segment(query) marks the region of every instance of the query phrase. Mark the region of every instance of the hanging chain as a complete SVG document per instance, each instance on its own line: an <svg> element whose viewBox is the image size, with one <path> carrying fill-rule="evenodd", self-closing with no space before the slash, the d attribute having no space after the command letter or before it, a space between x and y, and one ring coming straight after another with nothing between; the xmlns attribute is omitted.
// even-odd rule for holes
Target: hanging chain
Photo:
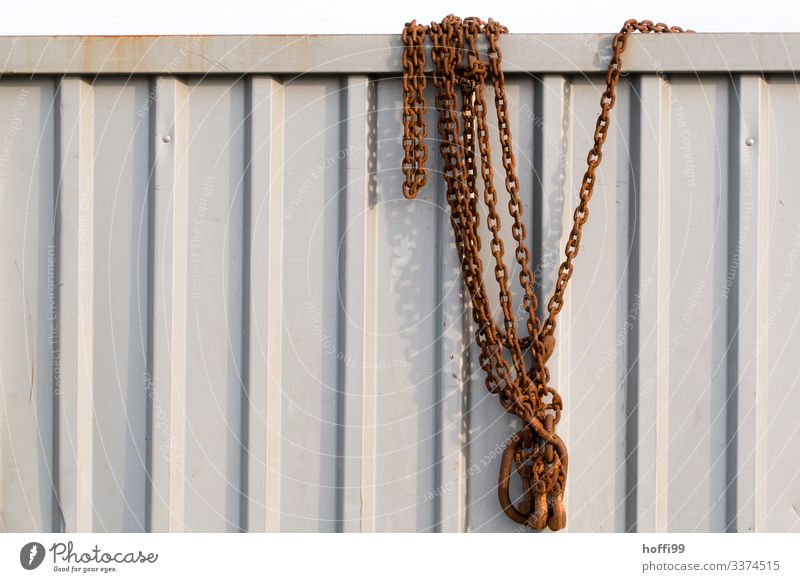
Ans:
<svg viewBox="0 0 800 582"><path fill-rule="evenodd" d="M547 362L555 346L556 319L563 306L565 290L573 272L573 262L579 251L581 238L601 159L621 70L621 57L631 33L669 33L692 32L649 21L628 20L615 36L594 135L565 252L544 322L537 317L537 302L521 203L498 38L508 30L497 22L449 15L442 22L424 26L411 21L403 31L403 195L413 199L427 182L426 110L425 39L430 38L440 152L450 218L464 282L469 293L480 354L479 361L488 391L498 395L505 409L523 419L523 428L509 439L501 460L498 494L503 511L516 522L538 529L560 530L567 523L563 504L568 462L566 447L554 430L561 417L562 399L551 385ZM509 287L509 270L503 259L505 253L492 162L486 106L483 95L488 79L492 83L508 204L525 313L527 335L520 337ZM486 226L491 234L490 247L503 322L500 328L494 318L484 280L478 206L480 188L487 211ZM510 499L509 482L513 471L522 481L522 498L516 504ZM481 35L488 41L487 60L482 60L478 45Z"/></svg>
<svg viewBox="0 0 800 582"><path fill-rule="evenodd" d="M560 266L554 292L547 307L549 313L544 323L543 334L553 336L556 325L556 318L563 307L564 292L573 272L573 260L578 254L583 226L588 218L588 203L592 196L595 183L595 173L602 159L602 146L605 141L610 123L610 112L614 105L616 96L615 92L621 70L621 56L625 49L628 38L635 31L643 33L671 33L694 32L677 27L670 27L662 23L655 24L648 20L640 22L632 19L625 22L620 32L616 34L612 42L612 54L606 76L606 89L600 99L601 111L597 120L593 140L593 145L587 156L587 170L583 176L580 192L580 201L573 214L574 221L565 250L565 259Z"/></svg>

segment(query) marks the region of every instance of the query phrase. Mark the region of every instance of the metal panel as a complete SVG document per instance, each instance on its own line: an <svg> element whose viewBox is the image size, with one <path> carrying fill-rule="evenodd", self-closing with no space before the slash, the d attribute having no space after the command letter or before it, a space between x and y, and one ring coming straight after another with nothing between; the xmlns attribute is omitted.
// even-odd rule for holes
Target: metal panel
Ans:
<svg viewBox="0 0 800 582"><path fill-rule="evenodd" d="M147 369L147 255L148 251L147 192L147 120L135 116L148 91L146 79L124 84L104 79L90 85L86 80L71 77L60 86L60 125L59 242L59 345L62 358L58 426L60 504L65 531L96 531L143 530L145 525L145 480L136 476L146 457L146 401L142 399Z"/></svg>
<svg viewBox="0 0 800 582"><path fill-rule="evenodd" d="M4 80L0 81L0 133L3 137L0 146L0 228L3 284L0 288L0 307L2 311L0 380L2 388L0 402L0 528L15 531L47 531L54 527L53 479L59 474L54 469L54 412L60 388L53 373L60 360L57 348L57 314L58 281L55 240L56 228L54 207L55 139L54 83L52 79L26 80Z"/></svg>
<svg viewBox="0 0 800 582"><path fill-rule="evenodd" d="M193 37L111 38L1 38L9 53L7 72L40 74L0 77L0 226L3 284L0 299L0 530L17 531L518 531L500 511L495 490L501 445L517 424L484 387L445 201L431 121L431 180L415 201L404 200L400 188L402 98L396 37ZM783 35L781 53L768 35L700 35L632 43L629 75L623 78L577 267L558 326L551 376L566 400L561 431L572 457L567 496L568 531L800 531L799 433L800 375L796 364L800 227L792 154L800 148L800 96L793 73L783 74L800 48L797 35ZM564 246L603 85L605 35L509 36L509 101L526 223L542 300L549 297ZM738 39L737 50L723 58L721 48Z"/></svg>
<svg viewBox="0 0 800 582"><path fill-rule="evenodd" d="M165 35L115 36L0 36L0 54L6 55L2 68L6 74L125 74L134 73L157 74L300 74L363 73L378 74L397 73L400 67L402 42L399 35L226 35L204 36ZM800 58L800 33L708 33L685 35L637 35L631 38L626 52L624 70L635 72L792 72ZM512 34L504 38L505 69L510 72L573 73L605 72L610 57L613 34L590 33L586 34Z"/></svg>

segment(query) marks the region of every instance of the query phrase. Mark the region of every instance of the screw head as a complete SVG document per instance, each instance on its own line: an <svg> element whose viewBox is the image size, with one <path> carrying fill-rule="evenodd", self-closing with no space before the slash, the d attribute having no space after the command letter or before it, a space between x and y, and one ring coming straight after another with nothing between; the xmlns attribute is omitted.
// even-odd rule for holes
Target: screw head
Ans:
<svg viewBox="0 0 800 582"><path fill-rule="evenodd" d="M745 145L748 146L753 146L755 143L755 139L751 137L749 137L745 139Z"/></svg>
<svg viewBox="0 0 800 582"><path fill-rule="evenodd" d="M172 139L170 135L167 134L162 137L162 141L165 143L170 143Z"/></svg>

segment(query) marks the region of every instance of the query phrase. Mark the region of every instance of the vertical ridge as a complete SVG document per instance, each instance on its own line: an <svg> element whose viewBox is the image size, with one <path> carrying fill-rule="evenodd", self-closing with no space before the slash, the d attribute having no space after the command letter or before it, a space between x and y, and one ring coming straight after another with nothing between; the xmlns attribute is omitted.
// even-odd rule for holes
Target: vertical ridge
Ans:
<svg viewBox="0 0 800 582"><path fill-rule="evenodd" d="M436 244L433 272L433 303L435 312L433 318L433 414L433 490L442 492L433 498L433 532L442 533L442 500L446 485L443 471L444 457L444 389L442 376L445 356L443 352L446 348L443 336L445 332L444 301L444 268L445 236L440 213L436 213L433 227ZM435 180L436 205L441 207L442 191L441 180Z"/></svg>
<svg viewBox="0 0 800 582"><path fill-rule="evenodd" d="M364 472L369 466L366 456L367 423L364 406L366 390L371 386L375 354L371 349L374 338L374 315L371 311L374 298L371 248L374 244L374 213L372 204L376 140L374 134L374 83L366 76L348 76L343 79L341 118L344 124L341 147L345 153L340 170L340 246L338 250L340 290L338 344L341 355L337 415L339 443L337 452L339 507L337 531L356 532L365 530L365 486Z"/></svg>
<svg viewBox="0 0 800 582"><path fill-rule="evenodd" d="M640 102L639 145L637 174L638 242L638 298L640 308L637 361L637 370L640 375L635 381L638 392L636 399L637 416L636 485L636 531L641 532L665 532L668 526L667 496L669 449L669 298L670 276L669 245L669 146L670 142L668 85L660 76L641 76L639 83Z"/></svg>
<svg viewBox="0 0 800 582"><path fill-rule="evenodd" d="M475 455L471 455L472 449L470 435L470 428L472 424L472 408L473 404L472 395L476 388L473 384L475 380L475 369L480 370L479 366L473 359L473 344L474 330L471 301L462 276L460 290L463 314L460 334L462 350L461 359L463 391L461 398L461 407L462 415L460 425L460 437L462 441L463 461L466 473L462 498L463 510L459 532L466 533L470 531L471 521L471 507L470 500L473 495L470 471L475 462Z"/></svg>
<svg viewBox="0 0 800 582"><path fill-rule="evenodd" d="M188 145L186 85L175 77L160 76L155 78L156 88L155 132L150 136L154 143L154 249L153 352L152 403L153 409L151 527L156 532L184 531L184 474L186 426L185 414L187 321L188 207L187 163L186 154Z"/></svg>
<svg viewBox="0 0 800 582"><path fill-rule="evenodd" d="M154 102L156 98L156 77L149 77L149 83L147 115L148 119L148 160L147 203L148 207L147 238L147 315L146 358L145 429L146 446L145 455L145 524L144 531L148 533L152 532L153 482L153 438L154 434L153 419L153 374L154 327L155 265L155 193L155 176L156 158L153 138L156 134L156 119Z"/></svg>
<svg viewBox="0 0 800 582"><path fill-rule="evenodd" d="M434 363L435 415L433 426L435 442L434 453L434 511L433 530L437 532L454 533L465 531L467 526L466 508L468 504L467 490L468 474L466 437L469 433L469 425L464 419L471 386L469 382L469 358L472 340L471 336L464 337L465 320L471 321L470 305L452 232L449 205L446 198L446 181L442 179L442 158L437 154L432 164L429 180L433 180L435 206L434 221L434 239L436 255L434 269L434 302L435 314L433 318L435 345Z"/></svg>
<svg viewBox="0 0 800 582"><path fill-rule="evenodd" d="M189 295L188 275L187 271L189 263L188 235L189 221L187 166L188 133L186 121L180 113L186 113L187 104L179 98L179 93L183 88L178 80L169 78L174 116L169 128L160 128L166 136L171 136L171 141L163 142L165 150L171 150L170 155L173 163L172 188L172 215L169 227L172 251L172 264L169 272L171 313L169 322L170 352L170 415L169 419L171 430L169 453L169 532L185 532L186 440L187 417L186 412L186 390L188 327L188 317L186 299Z"/></svg>
<svg viewBox="0 0 800 582"><path fill-rule="evenodd" d="M53 330L50 347L53 354L51 375L53 395L52 404L52 459L51 464L52 486L52 520L51 527L53 532L64 532L64 521L60 482L60 435L61 381L60 358L61 319L61 295L60 291L62 278L61 267L61 259L62 239L61 235L62 209L62 176L60 170L63 163L62 150L63 146L62 117L61 110L63 106L62 80L55 82L54 107L54 169L54 220L53 231L54 261L54 280L58 283L54 286L53 299L55 307L53 315Z"/></svg>
<svg viewBox="0 0 800 582"><path fill-rule="evenodd" d="M349 190L348 155L338 156L337 187L338 210L337 221L337 282L338 294L336 322L336 349L338 354L347 354L348 337L346 332L347 324L348 287L347 261L349 249L347 237L347 227ZM346 388L347 375L345 358L339 357L336 362L336 439L335 454L336 458L335 471L336 506L334 514L334 531L343 532L345 493L345 464ZM349 135L351 123L348 118L350 93L348 76L342 76L340 80L339 97L339 151L347 153L349 145Z"/></svg>
<svg viewBox="0 0 800 582"><path fill-rule="evenodd" d="M270 119L271 79L260 76L252 76L248 89L250 94L249 123L250 155L247 159L249 179L246 185L248 209L245 213L246 234L248 241L249 253L245 260L248 270L247 293L250 298L248 307L249 333L245 340L248 344L249 363L247 372L248 396L246 403L248 407L247 514L248 531L266 532L267 482L267 403L268 377L266 335L267 310L264 305L264 299L268 298L268 265L261 261L254 263L254 258L268 256L269 248L264 235L265 227L263 223L270 193L270 156L272 141Z"/></svg>
<svg viewBox="0 0 800 582"><path fill-rule="evenodd" d="M445 309L444 294L445 277L444 272L444 256L448 251L446 243L446 226L443 222L444 200L443 180L437 178L434 182L435 207L442 210L434 214L434 232L435 248L433 286L432 293L434 297L433 335L434 367L433 386L434 390L433 407L434 418L432 423L433 431L433 481L432 486L434 491L440 492L433 500L432 532L442 533L443 507L443 498L446 494L446 484L443 469L445 449L444 444L444 390L443 381L445 354L443 353L446 348L444 339L446 324L444 314ZM436 176L441 172L440 157L436 155Z"/></svg>
<svg viewBox="0 0 800 582"><path fill-rule="evenodd" d="M444 439L445 409L444 405L445 389L443 385L445 370L445 340L446 330L444 292L445 279L444 268L444 254L448 253L445 218L443 180L437 178L434 183L436 207L441 210L435 214L434 227L434 239L436 243L434 265L433 290L434 302L433 333L434 369L433 386L434 390L433 423L433 491L441 492L434 496L433 508L432 531L438 533L442 532L443 510L443 498L446 494L446 482L443 469L445 450ZM436 178L441 169L440 157L436 155Z"/></svg>
<svg viewBox="0 0 800 582"><path fill-rule="evenodd" d="M755 493L755 531L762 532L766 530L766 520L769 513L769 506L766 480L769 474L769 458L767 434L769 423L768 394L768 379L771 374L768 368L767 356L769 349L766 323L769 319L770 306L768 300L768 278L761 274L767 272L769 244L769 217L766 211L768 204L764 199L769 197L769 186L767 164L768 157L760 152L768 152L769 144L767 125L769 95L766 82L760 75L754 75L751 82L758 87L754 91L758 94L753 133L755 142L753 151L754 163L756 167L755 194L759 208L757 215L757 257L755 261L758 270L753 280L757 285L759 331L757 335L764 343L763 348L756 344L756 371L757 375L756 396L757 415L756 424L756 472L758 476Z"/></svg>
<svg viewBox="0 0 800 582"><path fill-rule="evenodd" d="M241 385L240 402L240 411L241 423L239 437L240 446L239 485L239 532L249 531L248 514L249 476L250 373L250 352L251 336L250 323L251 301L251 288L250 284L252 255L251 232L252 196L253 123L253 77L248 75L244 78L243 153L243 165L242 251L242 298L241 311L242 341L241 345L242 357L240 376Z"/></svg>
<svg viewBox="0 0 800 582"><path fill-rule="evenodd" d="M739 387L738 383L739 367L739 294L740 282L738 270L738 249L741 226L739 221L742 202L739 168L741 162L739 145L742 139L740 92L741 76L731 77L729 88L729 126L730 138L728 162L728 178L732 195L728 198L728 281L726 313L727 329L726 373L727 377L726 412L726 467L725 532L737 532L737 500L738 496L737 469L738 448L737 427L739 415Z"/></svg>
<svg viewBox="0 0 800 582"><path fill-rule="evenodd" d="M249 272L248 289L248 391L247 530L253 532L275 532L281 529L281 443L283 294L283 209L284 191L283 180L284 116L283 111L284 85L273 77L257 75L251 78L250 87L249 180L248 184L249 210L245 215L249 253L247 260Z"/></svg>
<svg viewBox="0 0 800 582"><path fill-rule="evenodd" d="M624 505L625 521L625 532L638 532L638 465L637 461L639 425L639 359L638 354L640 323L637 316L632 323L632 327L626 338L625 353L626 370L625 375L626 392L625 413L625 501ZM631 128L629 177L630 181L628 215L629 227L628 231L629 265L628 272L627 313L632 313L641 292L640 269L641 262L640 249L641 245L640 222L640 178L642 138L642 117L643 113L641 89L641 75L632 81L630 120Z"/></svg>
<svg viewBox="0 0 800 582"><path fill-rule="evenodd" d="M269 84L270 97L269 122L270 140L269 159L268 220L267 235L268 253L267 358L267 464L266 531L276 532L281 530L281 504L282 458L281 451L283 390L282 386L283 306L283 224L284 178L283 174L284 152L284 85L272 79Z"/></svg>
<svg viewBox="0 0 800 582"><path fill-rule="evenodd" d="M60 300L63 321L61 332L75 338L73 342L65 342L61 346L62 392L60 400L60 442L70 448L65 455L62 447L59 460L61 504L65 531L80 532L93 530L93 438L95 426L93 414L93 354L94 344L93 321L93 263L94 259L93 230L93 150L92 121L93 91L91 85L81 77L65 77L62 84L61 117L61 137L70 136L61 140L60 172L61 176L61 259L64 267Z"/></svg>
<svg viewBox="0 0 800 582"><path fill-rule="evenodd" d="M670 116L669 97L663 94L664 90L669 91L659 76L655 81L661 92L658 121L660 125L659 136L660 141L657 149L649 154L657 159L658 168L656 176L652 176L659 185L657 202L659 215L656 230L658 239L655 243L658 260L657 276L658 280L657 287L658 298L651 311L658 314L657 350L656 409L656 489L655 493L656 511L656 525L658 531L667 531L669 527L668 506L669 465L670 373L670 326L669 315L671 275L670 250L669 245L671 238L670 232L671 212L669 158L671 136L668 121ZM647 258L642 256L643 263L647 263Z"/></svg>
<svg viewBox="0 0 800 582"><path fill-rule="evenodd" d="M539 317L543 321L547 314L547 303L555 287L556 278L573 213L572 153L572 80L563 74L548 74L541 77L535 88L534 103L534 161L536 174L534 184L539 190L534 199L534 229L537 233L535 243L538 249L533 255L540 257L534 274L538 283ZM570 412L572 408L568 387L572 357L571 323L573 301L567 301L559 316L555 350L548 363L552 385L559 388L564 399L565 411L557 432L570 450ZM569 476L564 500L568 527L573 523L569 516L574 516Z"/></svg>
<svg viewBox="0 0 800 582"><path fill-rule="evenodd" d="M545 159L548 149L545 145L544 103L545 84L543 78L534 78L533 121L533 185L532 215L528 223L531 254L535 261L531 266L534 276L534 287L537 297L537 315L541 321L546 314L546 303L544 279L545 268L545 259L544 255L546 219L544 215L546 207L544 177L546 163Z"/></svg>
<svg viewBox="0 0 800 582"><path fill-rule="evenodd" d="M766 402L769 313L768 279L764 274L768 268L769 214L766 156L762 154L768 146L766 82L759 75L744 74L735 77L732 88L731 119L734 125L731 142L731 229L728 252L730 292L728 296L728 343L735 351L728 365L728 409L726 414L728 446L726 453L726 485L728 489L726 529L731 531L756 532L762 529L767 505L765 482L767 472L766 427L768 422Z"/></svg>
<svg viewBox="0 0 800 582"><path fill-rule="evenodd" d="M360 465L357 477L357 487L360 532L374 532L376 528L376 489L377 413L377 376L378 372L377 321L378 292L377 267L379 228L377 207L378 107L378 85L371 80L367 84L367 122L366 149L367 153L366 168L367 191L363 230L360 236L364 246L363 287L363 302L360 308L363 319L363 342L362 353L364 370L359 389L359 398L352 402L353 414L362 421L352 429L360 447Z"/></svg>

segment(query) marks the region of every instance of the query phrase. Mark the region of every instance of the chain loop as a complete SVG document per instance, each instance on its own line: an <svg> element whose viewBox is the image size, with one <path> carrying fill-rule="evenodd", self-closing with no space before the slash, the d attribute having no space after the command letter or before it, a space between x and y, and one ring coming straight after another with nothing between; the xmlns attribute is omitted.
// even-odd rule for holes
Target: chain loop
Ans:
<svg viewBox="0 0 800 582"><path fill-rule="evenodd" d="M646 20L628 20L613 38L605 89L600 98L600 109L571 227L553 293L547 304L547 317L540 322L524 222L512 140L499 37L509 31L496 21L448 16L441 22L425 26L412 21L403 29L403 195L412 200L427 183L426 111L425 40L430 38L440 152L451 221L464 283L470 297L481 367L489 393L497 394L503 407L523 420L523 429L509 439L502 457L498 487L500 505L511 519L535 529L561 529L567 523L563 503L568 463L567 448L556 432L563 406L560 394L551 385L547 362L555 347L556 318L564 306L564 294L573 272L596 181L596 171L602 161L602 148L607 137L621 71L621 56L632 33L670 33L693 32ZM512 220L511 232L516 245L514 256L518 265L527 335L520 337L509 286L509 270L504 261L505 250L495 184L484 90L489 81L493 89L507 207ZM494 264L493 273L498 284L503 323L500 327L495 320L484 281L478 206L480 188L486 208L486 226L491 234L490 249ZM522 481L522 498L515 507L509 495L509 481L513 469ZM488 43L486 60L482 60L478 46L482 35Z"/></svg>

